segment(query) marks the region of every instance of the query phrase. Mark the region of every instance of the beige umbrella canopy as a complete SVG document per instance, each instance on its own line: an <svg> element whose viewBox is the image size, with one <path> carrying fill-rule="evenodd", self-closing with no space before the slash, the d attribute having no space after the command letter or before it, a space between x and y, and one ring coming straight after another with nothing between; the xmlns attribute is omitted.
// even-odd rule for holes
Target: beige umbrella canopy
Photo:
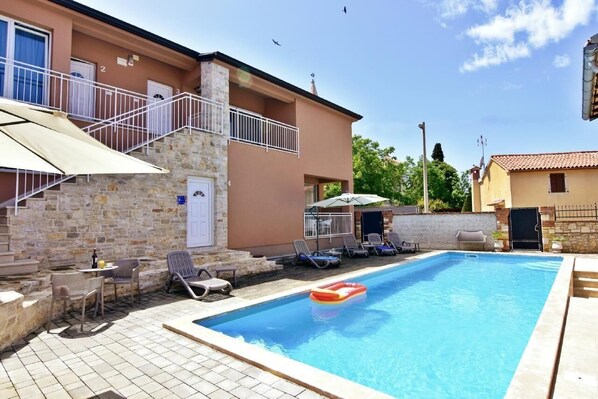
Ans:
<svg viewBox="0 0 598 399"><path fill-rule="evenodd" d="M0 98L0 167L31 170L69 175L84 174L117 174L168 173L168 170L151 164L111 149L88 135L67 119L66 114L39 107Z"/></svg>

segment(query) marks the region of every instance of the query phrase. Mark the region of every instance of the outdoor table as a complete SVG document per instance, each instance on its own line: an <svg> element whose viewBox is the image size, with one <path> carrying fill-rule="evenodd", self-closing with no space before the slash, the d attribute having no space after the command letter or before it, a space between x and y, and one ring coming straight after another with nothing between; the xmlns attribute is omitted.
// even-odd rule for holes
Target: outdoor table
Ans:
<svg viewBox="0 0 598 399"><path fill-rule="evenodd" d="M88 268L78 269L79 272L84 273L94 273L93 276L96 277L98 276L97 272L109 271L114 270L118 268L118 266L111 265L113 266L106 266L103 268ZM104 313L104 275L102 279L102 286L99 293L96 296L96 301L101 301L102 307L101 315L103 319Z"/></svg>
<svg viewBox="0 0 598 399"><path fill-rule="evenodd" d="M97 277L98 274L96 273L100 272L114 270L118 268L118 266L113 266L115 265L111 266L106 266L103 268L88 268L78 269L79 272L86 273L94 273L94 277Z"/></svg>
<svg viewBox="0 0 598 399"><path fill-rule="evenodd" d="M374 245L369 243L370 242L362 242L362 244L360 245L364 246L362 247L368 251L368 253L372 254L374 251L375 246Z"/></svg>
<svg viewBox="0 0 598 399"><path fill-rule="evenodd" d="M226 265L224 266L220 266L213 269L216 274L216 278L219 278L220 274L228 272L232 273L233 279L233 284L236 288L237 284L237 281L236 276L237 266L231 265Z"/></svg>
<svg viewBox="0 0 598 399"><path fill-rule="evenodd" d="M320 251L320 252L322 255L339 257L339 259L342 255L342 250L341 250L333 248L332 249Z"/></svg>

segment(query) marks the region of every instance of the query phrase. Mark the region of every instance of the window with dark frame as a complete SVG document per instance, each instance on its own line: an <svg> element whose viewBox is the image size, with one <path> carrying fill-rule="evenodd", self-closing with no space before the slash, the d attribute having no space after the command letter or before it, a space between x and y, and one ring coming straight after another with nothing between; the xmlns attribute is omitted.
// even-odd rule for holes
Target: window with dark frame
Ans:
<svg viewBox="0 0 598 399"><path fill-rule="evenodd" d="M563 173L551 173L550 176L550 192L553 193L557 193L566 192L565 179L565 174Z"/></svg>

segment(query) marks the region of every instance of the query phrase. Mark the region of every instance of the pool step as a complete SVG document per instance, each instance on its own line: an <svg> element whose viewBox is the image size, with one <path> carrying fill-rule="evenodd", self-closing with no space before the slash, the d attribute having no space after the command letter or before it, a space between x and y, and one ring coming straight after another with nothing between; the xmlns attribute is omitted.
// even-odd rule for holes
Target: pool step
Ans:
<svg viewBox="0 0 598 399"><path fill-rule="evenodd" d="M573 274L573 280L574 296L579 297L583 297L590 298L588 297L598 298L598 271L586 268L579 268L582 270L575 270Z"/></svg>

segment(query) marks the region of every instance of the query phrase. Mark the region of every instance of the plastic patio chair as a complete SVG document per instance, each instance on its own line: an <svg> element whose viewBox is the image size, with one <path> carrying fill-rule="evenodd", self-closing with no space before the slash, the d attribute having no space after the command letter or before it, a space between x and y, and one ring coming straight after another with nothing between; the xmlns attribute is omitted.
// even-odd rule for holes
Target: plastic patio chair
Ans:
<svg viewBox="0 0 598 399"><path fill-rule="evenodd" d="M390 245L399 253L404 253L408 252L415 253L416 249L414 245L405 241L401 240L399 235L396 231L387 233L387 238Z"/></svg>
<svg viewBox="0 0 598 399"><path fill-rule="evenodd" d="M340 258L333 256L329 256L313 255L309 248L307 244L304 240L294 240L293 244L296 255L293 260L291 264L295 265L299 263L307 263L321 269L329 267L340 266L341 262Z"/></svg>
<svg viewBox="0 0 598 399"><path fill-rule="evenodd" d="M233 289L231 283L226 280L213 277L211 273L205 268L196 268L193 263L191 256L188 252L184 251L173 251L167 254L167 262L170 275L169 279L165 287L166 292L169 292L172 283L177 282L183 285L193 299L200 300L206 297L212 291L220 291L224 293L230 293ZM202 288L204 292L200 295L195 294L193 288Z"/></svg>
<svg viewBox="0 0 598 399"><path fill-rule="evenodd" d="M343 240L343 247L349 257L362 256L369 257L369 250L365 249L362 244L358 243L355 237L351 234L347 234L342 236Z"/></svg>
<svg viewBox="0 0 598 399"><path fill-rule="evenodd" d="M136 286L139 302L141 299L141 294L139 280L139 276L141 265L138 258L126 258L124 259L119 259L113 263L119 268L113 270L101 272L99 273L106 278L105 285L114 285L114 302L117 303L117 285L128 285L130 288L131 306L133 306L135 289Z"/></svg>
<svg viewBox="0 0 598 399"><path fill-rule="evenodd" d="M368 242L372 245L375 252L377 256L384 255L396 255L397 251L392 247L384 243L379 233L368 233Z"/></svg>
<svg viewBox="0 0 598 399"><path fill-rule="evenodd" d="M83 332L83 326L85 318L86 304L87 299L95 294L97 298L95 307L94 318L97 316L98 308L101 305L101 315L104 316L104 302L103 287L104 277L100 277L86 278L81 272L71 272L69 273L52 273L51 279L52 296L46 329L49 330L53 314L54 302L59 300L63 300L63 317L66 317L67 306L72 301L82 300L82 312L80 322L81 322L80 331Z"/></svg>

